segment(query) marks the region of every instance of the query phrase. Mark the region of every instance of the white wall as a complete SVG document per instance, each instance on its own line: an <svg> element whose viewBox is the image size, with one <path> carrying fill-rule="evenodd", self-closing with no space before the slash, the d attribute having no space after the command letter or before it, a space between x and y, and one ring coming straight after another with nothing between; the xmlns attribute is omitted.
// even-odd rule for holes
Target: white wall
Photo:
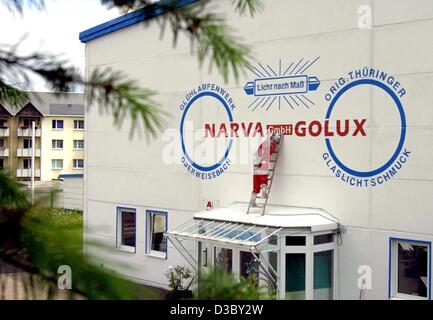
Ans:
<svg viewBox="0 0 433 320"><path fill-rule="evenodd" d="M83 177L64 177L63 179L64 181L62 186L63 188L61 195L62 200L63 208L68 209L73 209L83 211L84 193L84 182Z"/></svg>
<svg viewBox="0 0 433 320"><path fill-rule="evenodd" d="M366 293L366 298L377 299L387 298L388 265L388 239L392 236L433 241L433 203L430 198L433 188L433 152L429 145L433 138L433 110L430 105L433 97L430 85L433 79L433 43L428 41L433 30L433 1L388 0L366 1L348 0L276 0L266 3L264 12L251 19L234 13L229 0L214 2L213 6L226 13L229 21L252 48L257 61L276 67L280 58L285 66L304 57L311 59L321 56L309 72L321 80L320 89L307 95L316 104L309 109L301 107L292 110L286 105L279 109L250 111L247 107L254 100L243 92L244 85L255 78L249 72L241 76L238 83L231 81L226 84L218 74L208 72L207 66L200 69L187 40L180 37L177 48L173 50L170 33L160 42L157 24L146 29L139 24L91 41L87 45L86 52L88 73L98 67L110 67L124 72L144 86L158 91L156 98L172 116L165 127L178 131L181 112L178 107L187 92L206 81L224 85L238 106L233 114L236 121L261 121L268 124L318 119L323 121L328 105L323 97L335 80L349 71L366 66L380 69L395 75L408 92L402 99L407 119L406 147L412 152L408 161L395 178L380 186L363 188L351 187L334 177L321 157L326 150L324 137L310 138L286 137L270 201L279 204L320 207L337 216L344 228L340 259L340 297L355 299L360 295L356 286L358 266L366 264L373 267L374 288ZM161 133L156 139L146 140L144 131L130 140L128 119L120 130L114 128L111 114L101 114L95 105L86 113L86 156L85 219L89 227L105 222L108 230L100 235L115 242L115 222L116 206L133 206L139 215L139 246L136 255L125 255L141 269L134 276L160 285L166 283L159 273L148 273L150 266L160 270L180 259L173 249L169 249L169 261L160 261L144 256L140 242L143 236L145 208L156 208L169 211L169 226L182 222L195 211L199 210L203 199L219 200L222 205L241 200L248 201L251 189L251 164L236 164L220 177L211 181L201 181L187 173L181 164L164 164L162 157L166 144ZM346 102L352 112L338 111L340 116L367 118L367 142L342 143L335 148L354 166L366 170L376 168L392 151L399 128L396 115L386 109L383 95L372 89L348 95ZM361 31L357 26L359 5L370 5L373 13L373 29ZM208 121L211 114L203 111L195 116L198 122ZM212 121L218 122L219 114L214 114Z"/></svg>

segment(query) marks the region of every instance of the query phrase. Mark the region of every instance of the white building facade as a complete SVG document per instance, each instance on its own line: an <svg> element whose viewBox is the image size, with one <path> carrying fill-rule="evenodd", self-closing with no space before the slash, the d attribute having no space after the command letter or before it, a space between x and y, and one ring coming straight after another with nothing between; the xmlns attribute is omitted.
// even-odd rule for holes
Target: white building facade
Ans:
<svg viewBox="0 0 433 320"><path fill-rule="evenodd" d="M270 130L282 132L284 137L269 201L273 205L319 209L328 212L328 218L338 223L338 231L331 240L333 253L332 299L431 299L431 242L433 238L433 150L429 145L433 138L433 91L429 89L433 80L433 45L429 38L433 31L433 1L347 0L280 0L266 1L264 11L252 17L239 17L229 0L213 1L212 8L222 13L253 51L255 63L236 81L225 82L214 68L200 67L187 38L180 37L177 47L173 48L169 31L160 41L158 24L152 24L146 28L139 22L146 18L142 13L133 13L81 33L80 40L86 43L86 72L107 67L124 72L142 86L159 92L155 98L171 116L155 138L147 139L144 129L130 137L128 118L121 129L113 126L112 114L100 112L98 106L86 107L84 197L84 215L87 239L104 240L113 250L104 263L117 260L126 264L115 267L117 271L140 282L160 287L167 287L165 272L170 265L188 264L175 247L162 236L165 232L192 219L194 214L210 207L228 207L236 201L249 202L252 185L252 155ZM313 286L314 262L306 258L304 287ZM314 238L308 235L305 244L296 244L307 249L313 245ZM196 1L180 1L182 6ZM311 292L302 298L313 299ZM295 296L280 294L281 299Z"/></svg>

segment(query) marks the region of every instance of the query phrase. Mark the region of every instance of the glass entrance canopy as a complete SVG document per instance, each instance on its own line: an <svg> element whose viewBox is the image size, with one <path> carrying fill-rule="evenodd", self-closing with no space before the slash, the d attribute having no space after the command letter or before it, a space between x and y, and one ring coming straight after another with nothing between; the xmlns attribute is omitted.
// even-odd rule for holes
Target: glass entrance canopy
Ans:
<svg viewBox="0 0 433 320"><path fill-rule="evenodd" d="M255 247L259 245L282 229L273 227L253 225L237 222L220 221L216 220L198 219L195 218L180 226L167 232L169 236L175 236L178 238L184 238L194 240L203 241L218 242L222 244L227 244L251 247Z"/></svg>
<svg viewBox="0 0 433 320"><path fill-rule="evenodd" d="M335 235L338 229L338 222L328 213L321 209L268 205L265 214L251 212L247 214L248 203L236 202L228 207L215 209L196 213L192 219L167 231L166 235L169 240L195 270L208 268L213 265L218 265L238 276L247 276L254 273L258 281L275 291L279 299L331 299L335 296L334 287L334 267L337 256L333 251L337 243ZM196 245L190 246L191 241Z"/></svg>

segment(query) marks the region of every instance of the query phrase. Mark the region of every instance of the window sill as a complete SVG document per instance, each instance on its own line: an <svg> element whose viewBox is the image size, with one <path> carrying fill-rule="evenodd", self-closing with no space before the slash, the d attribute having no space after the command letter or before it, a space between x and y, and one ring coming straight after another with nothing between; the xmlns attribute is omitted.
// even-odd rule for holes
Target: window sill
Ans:
<svg viewBox="0 0 433 320"><path fill-rule="evenodd" d="M52 168L52 170L60 171L64 169L62 168Z"/></svg>
<svg viewBox="0 0 433 320"><path fill-rule="evenodd" d="M52 131L63 131L63 129L57 128L52 128Z"/></svg>
<svg viewBox="0 0 433 320"><path fill-rule="evenodd" d="M74 128L74 131L84 131L84 129L80 129Z"/></svg>
<svg viewBox="0 0 433 320"><path fill-rule="evenodd" d="M63 151L63 148L52 148L53 151Z"/></svg>
<svg viewBox="0 0 433 320"><path fill-rule="evenodd" d="M163 252L159 252L151 251L152 252L148 252L147 251L146 256L159 259L162 260L166 260L167 258L167 253Z"/></svg>
<svg viewBox="0 0 433 320"><path fill-rule="evenodd" d="M125 246L121 246L116 248L118 252L119 251L125 252L127 253L131 253L135 254L136 252L136 248L134 247Z"/></svg>
<svg viewBox="0 0 433 320"><path fill-rule="evenodd" d="M426 297L422 297L413 295L400 294L396 294L396 295L390 298L390 300L430 300Z"/></svg>
<svg viewBox="0 0 433 320"><path fill-rule="evenodd" d="M73 170L84 170L84 168L75 168L74 166Z"/></svg>
<svg viewBox="0 0 433 320"><path fill-rule="evenodd" d="M84 148L75 148L72 150L77 151L84 151Z"/></svg>

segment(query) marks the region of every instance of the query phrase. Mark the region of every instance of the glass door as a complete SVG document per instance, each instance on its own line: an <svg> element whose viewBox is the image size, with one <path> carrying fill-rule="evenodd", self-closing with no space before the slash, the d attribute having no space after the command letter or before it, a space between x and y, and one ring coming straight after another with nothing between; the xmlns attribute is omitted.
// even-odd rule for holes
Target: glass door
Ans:
<svg viewBox="0 0 433 320"><path fill-rule="evenodd" d="M289 300L302 300L306 299L306 279L305 275L306 265L306 258L305 253L291 253L285 255L285 298Z"/></svg>
<svg viewBox="0 0 433 320"><path fill-rule="evenodd" d="M210 267L211 261L211 248L210 244L205 242L199 241L198 244L198 257L197 261L198 261L199 270L206 270Z"/></svg>
<svg viewBox="0 0 433 320"><path fill-rule="evenodd" d="M259 277L259 263L251 252L245 251L239 251L239 275L244 278L247 279L252 279L256 285L258 285Z"/></svg>
<svg viewBox="0 0 433 320"><path fill-rule="evenodd" d="M216 268L219 268L224 271L228 273L232 273L233 269L233 251L232 249L224 248L216 246L213 246L213 263Z"/></svg>
<svg viewBox="0 0 433 320"><path fill-rule="evenodd" d="M333 265L333 250L328 250L314 253L314 300L333 300L333 273L334 272Z"/></svg>

